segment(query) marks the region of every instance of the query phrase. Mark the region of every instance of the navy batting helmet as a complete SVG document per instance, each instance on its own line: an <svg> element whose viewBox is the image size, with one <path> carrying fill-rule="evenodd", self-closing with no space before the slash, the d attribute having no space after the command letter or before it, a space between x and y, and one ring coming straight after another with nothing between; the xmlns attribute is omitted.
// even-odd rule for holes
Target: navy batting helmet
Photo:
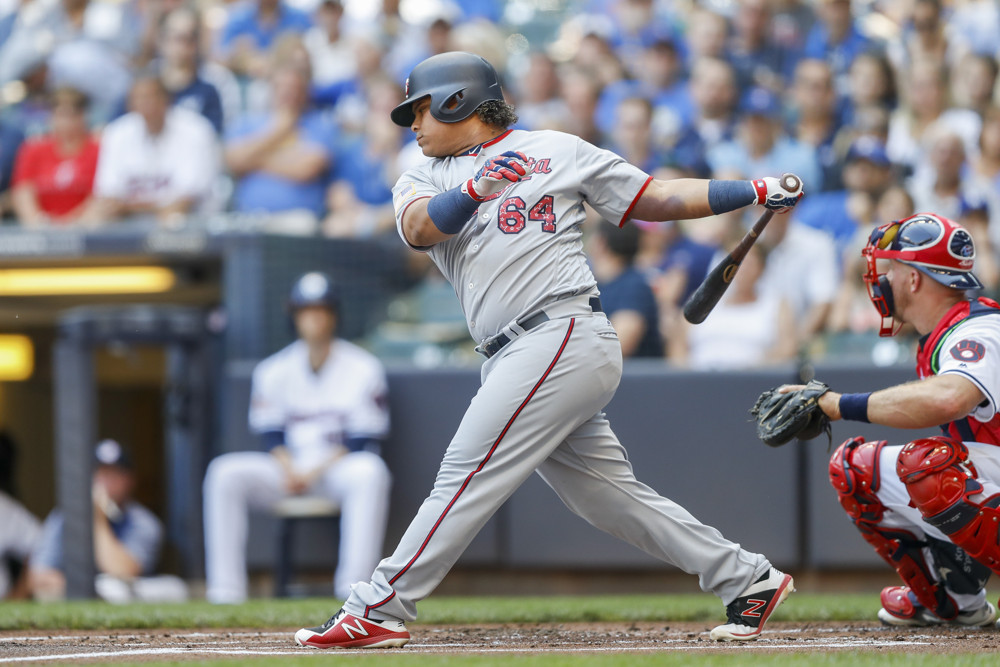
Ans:
<svg viewBox="0 0 1000 667"><path fill-rule="evenodd" d="M324 306L336 312L339 307L339 296L334 282L327 274L320 272L309 272L298 278L292 287L288 301L288 308L293 311L302 308L312 306Z"/></svg>
<svg viewBox="0 0 1000 667"><path fill-rule="evenodd" d="M404 127L411 126L415 118L412 108L413 103L427 96L431 98L430 110L433 117L439 121L447 123L458 122L467 118L484 102L490 100L504 101L498 73L490 63L480 56L465 52L448 52L427 58L413 68L406 82L406 99L391 111L392 122Z"/></svg>

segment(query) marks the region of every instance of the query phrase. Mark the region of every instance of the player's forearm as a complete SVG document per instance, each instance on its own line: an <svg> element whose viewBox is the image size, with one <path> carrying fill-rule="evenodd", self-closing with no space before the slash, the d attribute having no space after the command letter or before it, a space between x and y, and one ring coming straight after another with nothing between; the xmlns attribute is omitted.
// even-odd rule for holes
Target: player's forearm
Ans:
<svg viewBox="0 0 1000 667"><path fill-rule="evenodd" d="M141 574L141 567L138 562L115 536L107 520L103 515L97 514L95 509L94 534L95 558L98 571L107 574L120 578L129 579L135 578Z"/></svg>
<svg viewBox="0 0 1000 667"><path fill-rule="evenodd" d="M873 393L868 397L866 415L869 422L896 428L911 429L932 428L967 416L983 399L983 394L970 380L954 374L946 374L887 388ZM840 394L831 391L820 398L820 406L832 420L842 418L841 409L844 405Z"/></svg>
<svg viewBox="0 0 1000 667"><path fill-rule="evenodd" d="M404 234L407 241L412 245L418 247L430 247L455 235L443 232L435 225L428 212L429 197L412 203L404 214L402 224Z"/></svg>

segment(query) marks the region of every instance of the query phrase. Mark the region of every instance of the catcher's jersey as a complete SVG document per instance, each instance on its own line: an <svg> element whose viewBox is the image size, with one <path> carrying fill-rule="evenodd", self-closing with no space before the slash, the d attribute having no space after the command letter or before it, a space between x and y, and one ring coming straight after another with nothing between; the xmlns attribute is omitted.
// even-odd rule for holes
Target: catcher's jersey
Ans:
<svg viewBox="0 0 1000 667"><path fill-rule="evenodd" d="M998 413L997 401L1000 390L1000 313L996 314L966 319L953 328L939 344L937 358L937 374L956 373L972 381L983 393L986 398L970 415L982 423L990 422Z"/></svg>
<svg viewBox="0 0 1000 667"><path fill-rule="evenodd" d="M348 341L336 339L329 356L317 373L312 371L308 357L308 348L302 340L296 341L259 363L253 372L249 421L252 432L285 431L285 444L296 463L303 466L316 465L331 455L334 446L343 444L345 437L359 437L384 438L388 431L387 383L383 366L373 355Z"/></svg>
<svg viewBox="0 0 1000 667"><path fill-rule="evenodd" d="M403 239L402 218L409 205L467 182L488 158L510 151L520 151L528 157L528 175L480 205L473 220L454 236L426 250L456 291L472 335L478 342L497 333L510 322L560 298L581 294L597 294L596 282L583 251L581 223L585 220L584 200L606 219L621 226L651 177L622 158L574 136L560 132L511 130L463 155L431 160L402 174L393 190L397 228Z"/></svg>

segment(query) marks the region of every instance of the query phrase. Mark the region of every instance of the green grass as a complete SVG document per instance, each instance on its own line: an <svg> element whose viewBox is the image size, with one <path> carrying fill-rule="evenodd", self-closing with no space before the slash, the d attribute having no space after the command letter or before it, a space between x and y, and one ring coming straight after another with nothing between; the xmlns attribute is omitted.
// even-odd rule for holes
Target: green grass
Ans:
<svg viewBox="0 0 1000 667"><path fill-rule="evenodd" d="M0 630L37 629L220 628L296 628L306 624L319 624L337 610L339 603L326 597L296 600L255 600L239 605L218 606L201 601L172 604L140 604L116 605L95 601L75 601L56 603L10 602L4 604L0 616ZM712 594L692 595L566 596L527 597L433 597L420 603L418 624L535 623L616 621L711 621L724 619L722 604ZM879 597L874 594L832 595L797 593L778 609L773 618L780 621L873 620Z"/></svg>

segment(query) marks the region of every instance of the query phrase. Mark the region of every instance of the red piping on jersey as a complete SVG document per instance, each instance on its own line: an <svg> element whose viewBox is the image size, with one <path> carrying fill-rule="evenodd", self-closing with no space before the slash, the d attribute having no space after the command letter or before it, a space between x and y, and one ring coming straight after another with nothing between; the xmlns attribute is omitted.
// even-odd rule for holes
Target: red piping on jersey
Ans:
<svg viewBox="0 0 1000 667"><path fill-rule="evenodd" d="M480 148L485 148L493 145L501 141L509 135L513 131L512 129L508 129L500 135L482 144Z"/></svg>
<svg viewBox="0 0 1000 667"><path fill-rule="evenodd" d="M457 156L457 157L470 156L478 156L483 149L493 145L501 141L509 135L513 130L509 129L496 137L482 144L476 146Z"/></svg>
<svg viewBox="0 0 1000 667"><path fill-rule="evenodd" d="M416 553L404 567L387 582L391 585L409 569L420 556L448 513L471 482L474 476L483 469L517 418L554 368L569 341L576 319L572 318L565 336L553 359L541 377L512 415L488 452L476 469L469 474L463 484L443 511L429 532ZM394 590L391 595L377 603L365 607L365 617L373 610L389 602L396 595Z"/></svg>
<svg viewBox="0 0 1000 667"><path fill-rule="evenodd" d="M653 176L648 176L647 179L640 189L627 209L618 225L621 228L629 220L631 212L638 202L638 201L648 186L653 180Z"/></svg>

